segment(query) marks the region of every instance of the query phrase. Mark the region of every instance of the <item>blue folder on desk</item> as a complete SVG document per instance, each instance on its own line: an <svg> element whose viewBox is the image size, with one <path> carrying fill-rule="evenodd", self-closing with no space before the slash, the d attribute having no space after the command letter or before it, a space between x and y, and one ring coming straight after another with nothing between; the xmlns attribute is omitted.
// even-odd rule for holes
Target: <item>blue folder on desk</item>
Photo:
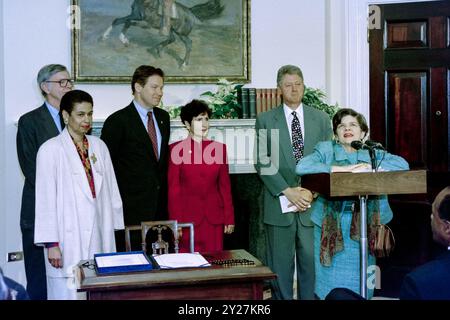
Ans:
<svg viewBox="0 0 450 320"><path fill-rule="evenodd" d="M95 254L94 255L95 268L97 275L106 275L122 273L127 273L149 271L156 269L159 269L159 266L153 258L146 255L144 251L133 251L129 252L105 253Z"/></svg>

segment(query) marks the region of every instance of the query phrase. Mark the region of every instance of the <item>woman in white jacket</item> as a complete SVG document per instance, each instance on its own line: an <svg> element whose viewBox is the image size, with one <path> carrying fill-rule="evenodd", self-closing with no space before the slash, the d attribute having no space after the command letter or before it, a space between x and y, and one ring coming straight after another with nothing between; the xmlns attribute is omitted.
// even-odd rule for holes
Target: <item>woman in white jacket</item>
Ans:
<svg viewBox="0 0 450 320"><path fill-rule="evenodd" d="M92 259L95 253L115 252L114 230L124 229L122 203L108 149L101 139L86 134L92 127L93 100L89 94L80 90L74 90L65 94L61 100L60 109L66 126L60 135L49 140L40 147L37 156L36 181L36 203L35 244L45 245L46 268L48 292L48 299L77 299L74 268L81 260Z"/></svg>

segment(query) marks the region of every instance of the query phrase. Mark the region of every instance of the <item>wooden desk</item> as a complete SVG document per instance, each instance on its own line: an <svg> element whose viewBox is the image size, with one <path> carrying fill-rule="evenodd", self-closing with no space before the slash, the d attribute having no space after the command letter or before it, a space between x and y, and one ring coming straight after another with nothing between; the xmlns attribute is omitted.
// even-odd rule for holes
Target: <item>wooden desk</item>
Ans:
<svg viewBox="0 0 450 320"><path fill-rule="evenodd" d="M232 250L215 253L206 253L202 254L208 261L230 259L246 259L254 261L255 265L224 267L215 265L205 268L190 268L166 270L156 270L148 272L103 276L97 276L95 271L82 266L85 261L81 261L78 266L79 284L79 291L87 291L87 300L140 300L144 299L169 300L193 299L212 300L228 299L239 300L263 300L263 281L273 279L277 276L253 256L244 250Z"/></svg>

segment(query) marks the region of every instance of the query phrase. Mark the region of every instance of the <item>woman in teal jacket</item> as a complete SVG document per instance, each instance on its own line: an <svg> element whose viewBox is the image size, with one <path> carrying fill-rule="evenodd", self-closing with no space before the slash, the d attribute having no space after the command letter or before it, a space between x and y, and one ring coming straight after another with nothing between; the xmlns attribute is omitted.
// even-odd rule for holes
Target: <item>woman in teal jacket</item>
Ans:
<svg viewBox="0 0 450 320"><path fill-rule="evenodd" d="M315 293L321 300L334 288L347 288L360 294L360 255L359 232L359 202L356 198L338 198L334 200L327 199L319 195L312 204L312 210L311 219L314 224L314 247L316 282L315 287ZM333 118L333 130L336 140L319 142L316 146L313 153L301 159L296 168L296 172L299 176L318 173L371 171L371 162L368 150L356 150L351 146L351 142L365 139L368 133L368 127L364 116L351 109L346 108L338 111ZM393 215L386 196L378 197L369 197L368 204L368 231L369 253L368 266L375 265L375 257L371 254L374 237L375 226L379 221L383 224L389 223ZM409 169L408 163L404 159L377 149L376 155L378 171L396 171ZM369 300L373 295L373 289L369 288L368 293Z"/></svg>

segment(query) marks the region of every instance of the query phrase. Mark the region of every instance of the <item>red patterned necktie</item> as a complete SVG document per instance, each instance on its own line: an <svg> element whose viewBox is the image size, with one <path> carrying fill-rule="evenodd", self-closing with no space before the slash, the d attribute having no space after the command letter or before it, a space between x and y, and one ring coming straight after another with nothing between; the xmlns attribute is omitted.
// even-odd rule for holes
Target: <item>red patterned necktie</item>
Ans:
<svg viewBox="0 0 450 320"><path fill-rule="evenodd" d="M148 117L147 128L150 139L152 143L154 153L157 160L159 160L158 147L156 131L155 126L153 120L152 111L149 111L148 113Z"/></svg>
<svg viewBox="0 0 450 320"><path fill-rule="evenodd" d="M303 157L304 145L300 122L295 111L293 113L292 111L293 118L291 127L292 131L292 141L294 153L295 158L297 162Z"/></svg>

